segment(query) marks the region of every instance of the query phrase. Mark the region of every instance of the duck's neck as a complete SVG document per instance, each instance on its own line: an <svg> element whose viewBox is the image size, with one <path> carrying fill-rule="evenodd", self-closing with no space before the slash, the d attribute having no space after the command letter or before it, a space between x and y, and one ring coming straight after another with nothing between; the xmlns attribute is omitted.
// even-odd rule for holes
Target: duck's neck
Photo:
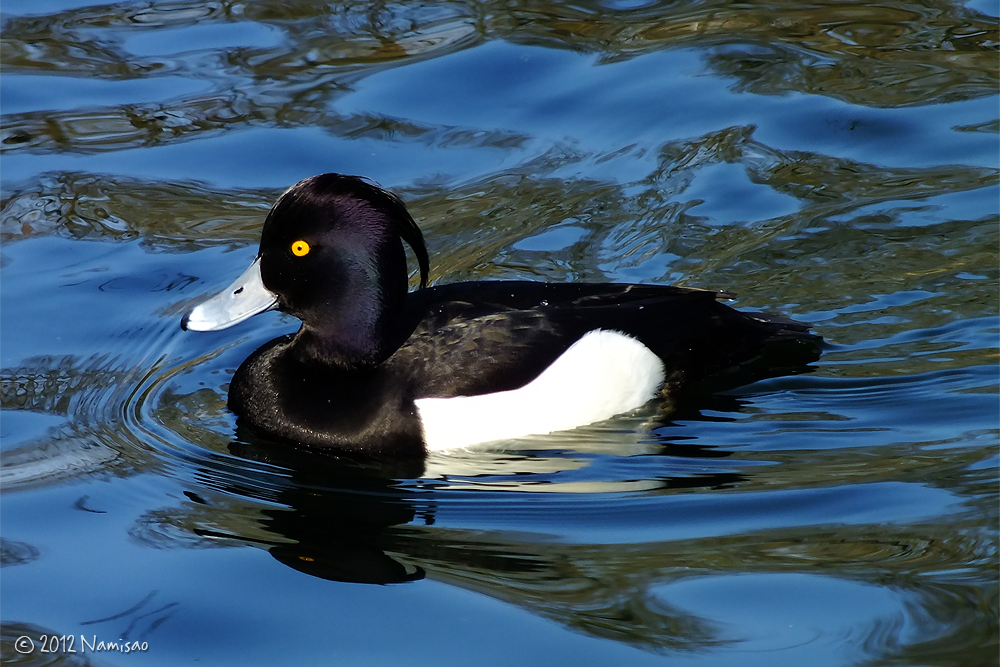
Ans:
<svg viewBox="0 0 1000 667"><path fill-rule="evenodd" d="M387 297L387 290L375 288L369 289L360 287L345 291L338 300L302 316L303 325L291 344L291 351L297 360L306 364L317 364L333 369L350 371L370 369L380 365L394 352L410 332L402 332L406 296L405 283L399 291Z"/></svg>
<svg viewBox="0 0 1000 667"><path fill-rule="evenodd" d="M372 368L382 363L393 351L388 342L392 337L387 335L393 324L385 313L358 314L348 320L330 320L322 329L305 323L292 342L291 351L299 361L305 364L317 364L342 370L360 370Z"/></svg>

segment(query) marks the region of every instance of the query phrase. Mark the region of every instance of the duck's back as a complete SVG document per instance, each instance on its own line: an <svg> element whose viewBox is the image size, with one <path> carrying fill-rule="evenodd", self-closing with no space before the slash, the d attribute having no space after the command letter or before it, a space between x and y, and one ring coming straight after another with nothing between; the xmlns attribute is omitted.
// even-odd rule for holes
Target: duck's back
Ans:
<svg viewBox="0 0 1000 667"><path fill-rule="evenodd" d="M743 313L718 302L716 292L670 286L611 284L559 284L512 282L470 282L439 286L409 294L403 330L412 332L386 364L411 378L416 398L476 395L516 389L533 380L588 332L599 330L619 332L636 339L662 360L667 382L675 388L730 374L732 384L800 370L819 357L820 338L808 332L807 325L758 313ZM746 375L733 372L747 365L756 366ZM769 352L767 365L753 364Z"/></svg>

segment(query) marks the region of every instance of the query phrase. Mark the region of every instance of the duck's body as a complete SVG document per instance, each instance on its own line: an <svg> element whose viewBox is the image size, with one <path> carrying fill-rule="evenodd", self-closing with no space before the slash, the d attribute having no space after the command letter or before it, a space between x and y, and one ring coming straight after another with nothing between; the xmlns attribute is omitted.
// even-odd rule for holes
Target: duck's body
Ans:
<svg viewBox="0 0 1000 667"><path fill-rule="evenodd" d="M798 323L758 314L741 313L718 302L714 292L668 286L607 284L550 284L534 282L466 282L408 292L402 237L416 250L424 285L428 262L420 233L398 198L357 178L328 174L303 181L280 198L265 222L258 262L232 288L185 316L184 327L206 331L223 328L276 305L304 320L300 332L268 342L241 365L231 382L229 406L238 416L265 432L316 448L394 456L421 456L427 451L579 426L642 406L666 385L673 390L720 374L758 358L765 349L782 345L795 351L794 367L817 358L819 339ZM775 375L790 369L770 367L757 376Z"/></svg>

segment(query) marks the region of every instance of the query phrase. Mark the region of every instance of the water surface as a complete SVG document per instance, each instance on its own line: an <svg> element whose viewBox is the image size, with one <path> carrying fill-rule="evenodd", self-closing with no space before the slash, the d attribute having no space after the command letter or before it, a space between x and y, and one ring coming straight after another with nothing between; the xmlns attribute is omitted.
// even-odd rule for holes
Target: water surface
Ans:
<svg viewBox="0 0 1000 667"><path fill-rule="evenodd" d="M141 653L76 653L71 664L405 664L936 665L996 665L998 652L998 181L997 8L995 2L764 3L618 1L561 3L116 3L47 1L3 6L2 149L2 418L2 650L5 663L42 665L56 656L16 651L16 638L49 635L147 644ZM669 283L731 291L734 306L807 320L831 344L810 374L767 380L714 397L680 402L665 424L648 410L578 430L431 457L424 465L360 465L304 458L245 433L224 406L230 374L252 350L298 323L274 312L211 335L181 332L178 318L193 302L227 285L253 258L262 220L275 196L300 178L328 171L368 175L403 196L426 234L435 284L476 278Z"/></svg>

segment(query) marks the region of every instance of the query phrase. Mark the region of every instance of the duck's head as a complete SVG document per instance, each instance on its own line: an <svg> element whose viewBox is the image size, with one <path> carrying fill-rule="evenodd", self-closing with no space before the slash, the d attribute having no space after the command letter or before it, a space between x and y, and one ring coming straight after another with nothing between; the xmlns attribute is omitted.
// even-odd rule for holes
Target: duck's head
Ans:
<svg viewBox="0 0 1000 667"><path fill-rule="evenodd" d="M277 308L302 320L303 324L293 349L306 361L313 359L346 368L378 364L392 353L392 332L409 287L403 239L413 248L419 264L421 289L427 284L428 256L421 233L399 197L361 178L336 174L325 174L305 179L285 192L275 203L264 222L258 256L245 273L223 292L199 304L182 318L181 328L198 331L213 331L227 328L263 311Z"/></svg>

